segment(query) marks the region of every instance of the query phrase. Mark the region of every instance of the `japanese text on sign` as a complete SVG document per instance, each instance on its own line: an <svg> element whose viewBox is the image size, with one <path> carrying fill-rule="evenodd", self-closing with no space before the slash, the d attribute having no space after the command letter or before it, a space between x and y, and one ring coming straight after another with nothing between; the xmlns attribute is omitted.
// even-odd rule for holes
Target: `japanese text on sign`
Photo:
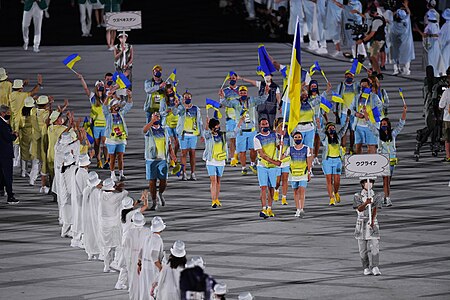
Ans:
<svg viewBox="0 0 450 300"><path fill-rule="evenodd" d="M356 155L346 155L344 159L345 177L366 177L389 176L390 174L390 170L389 157L385 155L381 154L360 154Z"/></svg>
<svg viewBox="0 0 450 300"><path fill-rule="evenodd" d="M106 12L105 17L106 26L107 30L112 30L127 31L133 29L141 29L142 27L141 11L129 11L125 12L121 12L107 13Z"/></svg>

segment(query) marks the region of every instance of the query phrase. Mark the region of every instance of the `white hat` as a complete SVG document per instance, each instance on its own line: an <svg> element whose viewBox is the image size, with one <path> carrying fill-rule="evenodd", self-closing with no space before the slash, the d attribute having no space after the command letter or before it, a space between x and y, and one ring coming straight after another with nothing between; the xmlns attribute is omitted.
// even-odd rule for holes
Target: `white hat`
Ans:
<svg viewBox="0 0 450 300"><path fill-rule="evenodd" d="M426 15L428 20L433 21L437 21L437 17L436 14L432 11L428 11Z"/></svg>
<svg viewBox="0 0 450 300"><path fill-rule="evenodd" d="M244 293L240 293L238 296L238 300L252 300L253 298L253 297L250 292L242 292Z"/></svg>
<svg viewBox="0 0 450 300"><path fill-rule="evenodd" d="M128 37L128 34L127 34L123 32L119 34L118 37L119 38L123 36Z"/></svg>
<svg viewBox="0 0 450 300"><path fill-rule="evenodd" d="M406 11L402 10L403 9L398 9L396 13L397 13L397 15L401 20L405 20L407 16L407 15Z"/></svg>
<svg viewBox="0 0 450 300"><path fill-rule="evenodd" d="M161 217L157 216L155 216L152 220L152 224L150 229L151 229L152 232L159 232L163 231L166 227L166 226L163 221Z"/></svg>
<svg viewBox="0 0 450 300"><path fill-rule="evenodd" d="M132 198L127 196L128 197L125 197L122 201L122 209L128 209L133 207L133 204L134 202Z"/></svg>
<svg viewBox="0 0 450 300"><path fill-rule="evenodd" d="M75 162L75 158L73 154L70 152L66 152L64 155L64 161L63 165L66 166L68 166L74 163Z"/></svg>
<svg viewBox="0 0 450 300"><path fill-rule="evenodd" d="M176 257L180 258L186 256L185 245L185 243L184 242L180 240L176 240L170 250L171 254Z"/></svg>
<svg viewBox="0 0 450 300"><path fill-rule="evenodd" d="M17 89L23 88L23 80L19 79L15 79L17 80L14 80L12 88Z"/></svg>
<svg viewBox="0 0 450 300"><path fill-rule="evenodd" d="M86 154L84 154L79 156L79 165L80 167L84 167L89 166L91 162L89 156Z"/></svg>
<svg viewBox="0 0 450 300"><path fill-rule="evenodd" d="M99 178L98 174L94 171L90 171L88 175L88 180L87 182L88 186L93 187L98 185L101 181Z"/></svg>
<svg viewBox="0 0 450 300"><path fill-rule="evenodd" d="M188 262L187 266L188 268L192 268L196 266L198 266L202 268L203 270L205 267L205 263L202 257L200 256L193 256L189 262Z"/></svg>
<svg viewBox="0 0 450 300"><path fill-rule="evenodd" d="M61 134L60 143L64 145L68 145L68 144L72 143L73 140L71 134L69 132L65 132Z"/></svg>
<svg viewBox="0 0 450 300"><path fill-rule="evenodd" d="M41 97L40 95L36 101L36 104L40 105L47 104L49 101L48 96L44 95L41 95Z"/></svg>
<svg viewBox="0 0 450 300"><path fill-rule="evenodd" d="M49 119L50 117L50 123L53 123L58 119L61 114L59 111L52 111L52 114L51 112Z"/></svg>
<svg viewBox="0 0 450 300"><path fill-rule="evenodd" d="M138 211L133 215L132 220L134 225L137 226L141 227L145 225L146 221L145 222L145 218L142 213Z"/></svg>
<svg viewBox="0 0 450 300"><path fill-rule="evenodd" d="M113 99L109 104L110 108L111 107L115 105L120 104L120 101L116 99Z"/></svg>
<svg viewBox="0 0 450 300"><path fill-rule="evenodd" d="M78 139L78 135L77 134L73 128L70 128L69 131L68 131L72 140L71 142L76 141Z"/></svg>
<svg viewBox="0 0 450 300"><path fill-rule="evenodd" d="M434 0L429 0L428 3L430 6L435 7L436 5L436 1Z"/></svg>
<svg viewBox="0 0 450 300"><path fill-rule="evenodd" d="M100 80L97 80L95 84L95 86L99 86L97 85L102 84L104 85L104 82Z"/></svg>
<svg viewBox="0 0 450 300"><path fill-rule="evenodd" d="M34 107L34 98L30 96L29 96L25 98L24 103L24 107L28 107L29 108Z"/></svg>
<svg viewBox="0 0 450 300"><path fill-rule="evenodd" d="M2 80L2 81L7 79L8 77L6 73L6 70L4 68L0 68L0 80Z"/></svg>
<svg viewBox="0 0 450 300"><path fill-rule="evenodd" d="M446 20L450 20L450 8L446 8L442 14L442 17Z"/></svg>
<svg viewBox="0 0 450 300"><path fill-rule="evenodd" d="M214 287L214 293L217 295L225 295L227 292L227 287L225 283L217 283Z"/></svg>
<svg viewBox="0 0 450 300"><path fill-rule="evenodd" d="M106 191L110 191L114 190L115 185L114 181L110 178L108 178L103 181L103 185L102 190Z"/></svg>

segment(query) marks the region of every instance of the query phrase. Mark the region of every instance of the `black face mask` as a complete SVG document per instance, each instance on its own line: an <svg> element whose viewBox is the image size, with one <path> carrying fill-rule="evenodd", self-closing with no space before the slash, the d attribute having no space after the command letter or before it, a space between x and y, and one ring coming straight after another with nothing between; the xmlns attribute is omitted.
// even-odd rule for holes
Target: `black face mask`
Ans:
<svg viewBox="0 0 450 300"><path fill-rule="evenodd" d="M113 81L109 81L108 80L107 85L111 86L113 83Z"/></svg>
<svg viewBox="0 0 450 300"><path fill-rule="evenodd" d="M214 132L217 133L221 132L220 131L220 128L214 128Z"/></svg>
<svg viewBox="0 0 450 300"><path fill-rule="evenodd" d="M103 92L104 91L104 87L102 86L101 85L98 89L99 92Z"/></svg>
<svg viewBox="0 0 450 300"><path fill-rule="evenodd" d="M117 112L120 111L120 107L116 107L114 110Z"/></svg>
<svg viewBox="0 0 450 300"><path fill-rule="evenodd" d="M5 115L3 118L6 120L10 120L11 115Z"/></svg>

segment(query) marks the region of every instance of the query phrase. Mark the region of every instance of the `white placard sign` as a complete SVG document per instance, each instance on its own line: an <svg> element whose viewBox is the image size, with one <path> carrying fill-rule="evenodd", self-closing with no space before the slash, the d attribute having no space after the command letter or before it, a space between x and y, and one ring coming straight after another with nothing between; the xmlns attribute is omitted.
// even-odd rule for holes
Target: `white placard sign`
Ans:
<svg viewBox="0 0 450 300"><path fill-rule="evenodd" d="M378 154L359 154L355 155L345 155L344 161L345 177L371 177L386 176L390 176L390 161L388 155Z"/></svg>
<svg viewBox="0 0 450 300"><path fill-rule="evenodd" d="M142 24L141 11L125 11L123 12L107 12L105 15L106 30L110 30L127 31L133 29L142 29Z"/></svg>

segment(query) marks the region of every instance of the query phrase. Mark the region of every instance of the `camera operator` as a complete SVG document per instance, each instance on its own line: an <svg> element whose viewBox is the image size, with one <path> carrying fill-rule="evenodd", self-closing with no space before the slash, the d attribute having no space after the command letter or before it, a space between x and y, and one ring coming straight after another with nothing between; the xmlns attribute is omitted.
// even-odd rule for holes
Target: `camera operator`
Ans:
<svg viewBox="0 0 450 300"><path fill-rule="evenodd" d="M370 42L369 55L370 60L375 76L375 71L378 79L383 79L377 57L381 49L385 43L386 38L385 29L386 25L386 21L383 16L379 15L377 11L377 6L370 6L369 15L372 19L368 34L363 38L357 41L357 45L364 43Z"/></svg>
<svg viewBox="0 0 450 300"><path fill-rule="evenodd" d="M445 81L442 77L442 82L438 88L442 94L439 101L439 108L444 111L443 120L442 136L445 143L446 158L442 161L446 162L450 162L450 87L450 66L446 72L447 76Z"/></svg>

